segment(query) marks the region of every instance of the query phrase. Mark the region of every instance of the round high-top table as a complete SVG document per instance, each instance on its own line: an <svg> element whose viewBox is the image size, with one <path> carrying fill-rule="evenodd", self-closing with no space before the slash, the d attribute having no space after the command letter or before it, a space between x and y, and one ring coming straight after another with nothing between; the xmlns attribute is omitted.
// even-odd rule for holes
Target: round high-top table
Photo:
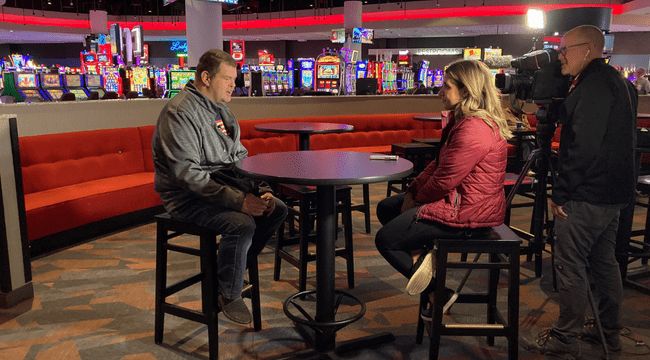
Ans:
<svg viewBox="0 0 650 360"><path fill-rule="evenodd" d="M310 138L311 134L338 133L354 131L354 126L350 125L333 123L303 122L281 122L279 123L265 123L256 125L254 128L259 131L281 133L295 133L299 134L299 150L310 150Z"/></svg>
<svg viewBox="0 0 650 360"><path fill-rule="evenodd" d="M314 350L321 352L334 350L336 333L341 326L340 322L334 321L337 308L336 293L353 298L362 306L362 311L347 323L360 319L366 307L361 300L340 290L335 290L335 248L337 217L336 210L335 185L366 184L404 178L412 172L414 166L410 161L400 158L396 160L371 160L368 153L339 151L318 150L316 151L301 151L266 153L244 158L236 163L236 171L252 179L276 183L285 183L303 185L315 185L317 189L317 218L316 305L316 313L314 319L307 315L307 320L293 320L315 329ZM388 338L384 337L381 341L387 341L394 337L390 333ZM291 318L287 310L287 302L285 302L285 312ZM288 301L297 297L299 293L289 298Z"/></svg>

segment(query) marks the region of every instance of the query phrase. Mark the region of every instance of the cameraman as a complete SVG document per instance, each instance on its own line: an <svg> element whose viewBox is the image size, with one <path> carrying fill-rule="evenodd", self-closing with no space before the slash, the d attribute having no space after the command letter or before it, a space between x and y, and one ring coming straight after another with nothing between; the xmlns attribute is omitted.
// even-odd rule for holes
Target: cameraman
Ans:
<svg viewBox="0 0 650 360"><path fill-rule="evenodd" d="M585 306L588 302L587 267L595 281L600 319L609 351L621 350L619 311L622 295L622 282L618 263L615 258L615 242L620 210L630 203L635 189L635 143L637 96L634 86L601 58L604 41L603 32L595 26L583 25L573 29L563 36L559 50L562 74L574 77L569 92L559 110L559 117L562 127L560 143L558 179L554 185L550 208L556 220L555 268L557 275L559 298L559 318L550 331L544 331L535 337L522 337L521 342L524 348L534 352L568 358L578 358L580 353L578 338L600 341L596 325L585 326Z"/></svg>

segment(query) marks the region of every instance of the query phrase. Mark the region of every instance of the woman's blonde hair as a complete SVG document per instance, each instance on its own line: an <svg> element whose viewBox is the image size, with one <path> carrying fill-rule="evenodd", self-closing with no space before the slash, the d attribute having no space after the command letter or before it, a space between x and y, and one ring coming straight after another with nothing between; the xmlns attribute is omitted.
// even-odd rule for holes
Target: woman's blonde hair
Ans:
<svg viewBox="0 0 650 360"><path fill-rule="evenodd" d="M494 83L494 79L488 70L487 66L481 62L473 60L459 60L450 64L445 71L445 80L451 80L458 88L461 94L461 99L454 110L456 121L469 117L477 117L483 119L487 125L494 130L498 130L500 136L504 139L510 139L512 135L508 127L505 114L502 108L499 93ZM496 123L497 129L493 128Z"/></svg>

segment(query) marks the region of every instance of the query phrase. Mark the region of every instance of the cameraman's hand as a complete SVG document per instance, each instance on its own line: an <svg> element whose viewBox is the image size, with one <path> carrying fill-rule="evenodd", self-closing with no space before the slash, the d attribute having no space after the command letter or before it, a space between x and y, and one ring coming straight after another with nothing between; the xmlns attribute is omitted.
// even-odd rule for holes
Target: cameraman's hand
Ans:
<svg viewBox="0 0 650 360"><path fill-rule="evenodd" d="M550 204L551 206L551 211L555 218L559 220L566 220L568 216L567 215L563 210L561 206L556 205L552 200Z"/></svg>
<svg viewBox="0 0 650 360"><path fill-rule="evenodd" d="M272 193L263 193L265 194L261 195L261 199L264 200L264 201L267 206L267 210L263 213L267 216L270 216L273 212L275 208L276 205L275 198Z"/></svg>
<svg viewBox="0 0 650 360"><path fill-rule="evenodd" d="M268 209L267 201L260 197L247 193L245 196L244 201L242 205L241 211L245 213L249 214L253 216L260 216L264 214Z"/></svg>

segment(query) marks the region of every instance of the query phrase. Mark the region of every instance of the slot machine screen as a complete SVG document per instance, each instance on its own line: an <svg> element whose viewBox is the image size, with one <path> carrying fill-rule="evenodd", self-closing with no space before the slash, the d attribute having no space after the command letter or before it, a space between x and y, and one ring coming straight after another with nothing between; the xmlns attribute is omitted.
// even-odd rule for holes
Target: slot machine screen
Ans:
<svg viewBox="0 0 650 360"><path fill-rule="evenodd" d="M34 89L25 89L27 90L22 90L22 91L25 96L25 98L41 98L41 96L38 90Z"/></svg>
<svg viewBox="0 0 650 360"><path fill-rule="evenodd" d="M12 54L11 56L14 66L18 68L22 68L25 66L25 62L23 57L22 55Z"/></svg>
<svg viewBox="0 0 650 360"><path fill-rule="evenodd" d="M60 89L48 89L49 94L52 96L53 100L60 100L61 97L64 93L64 91Z"/></svg>
<svg viewBox="0 0 650 360"><path fill-rule="evenodd" d="M78 100L86 100L87 98L87 96L83 89L70 89L70 93L71 92L75 94L75 99Z"/></svg>
<svg viewBox="0 0 650 360"><path fill-rule="evenodd" d="M169 75L171 80L170 87L171 90L181 90L189 80L193 80L194 78L195 72L176 72L172 71Z"/></svg>
<svg viewBox="0 0 650 360"><path fill-rule="evenodd" d="M43 82L42 86L45 88L54 87L61 87L60 76L56 74L43 74Z"/></svg>
<svg viewBox="0 0 650 360"><path fill-rule="evenodd" d="M107 63L109 62L107 54L99 54L97 55L98 59L98 62Z"/></svg>
<svg viewBox="0 0 650 360"><path fill-rule="evenodd" d="M86 75L86 86L89 87L101 87L101 76L99 75Z"/></svg>
<svg viewBox="0 0 650 360"><path fill-rule="evenodd" d="M72 74L66 74L65 77L66 82L65 80L66 87L80 87L81 85L81 77L80 75Z"/></svg>
<svg viewBox="0 0 650 360"><path fill-rule="evenodd" d="M85 57L85 62L89 62L91 63L96 61L96 59L95 55L91 54L86 54Z"/></svg>
<svg viewBox="0 0 650 360"><path fill-rule="evenodd" d="M17 84L19 88L33 88L38 87L37 79L36 78L36 74L32 74L20 73L17 78L18 80Z"/></svg>
<svg viewBox="0 0 650 360"><path fill-rule="evenodd" d="M321 78L328 78L335 79L339 78L339 65L334 65L324 64L318 66L318 77Z"/></svg>

